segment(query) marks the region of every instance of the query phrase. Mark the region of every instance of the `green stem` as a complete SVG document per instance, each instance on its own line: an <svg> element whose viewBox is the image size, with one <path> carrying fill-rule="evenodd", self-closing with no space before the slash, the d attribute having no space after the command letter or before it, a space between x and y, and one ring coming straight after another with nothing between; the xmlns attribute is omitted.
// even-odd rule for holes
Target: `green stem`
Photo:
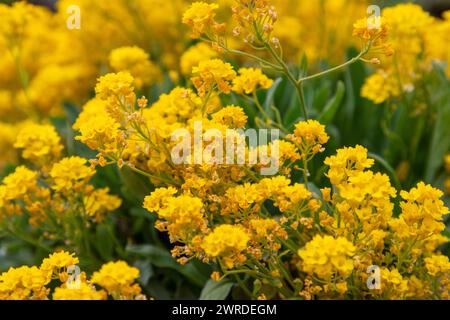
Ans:
<svg viewBox="0 0 450 320"><path fill-rule="evenodd" d="M326 70L319 73L301 78L296 82L300 83L310 80L318 78L333 72L338 71L360 60L368 51L370 47L371 46L368 46L363 50L356 56L344 63L335 67Z"/></svg>
<svg viewBox="0 0 450 320"><path fill-rule="evenodd" d="M309 119L303 91L303 88L301 82L298 82L295 78L290 71L288 66L272 47L271 45L266 42L264 42L264 44L267 49L272 56L277 62L280 66L284 73L287 77L289 81L293 84L296 90L296 92L300 102L302 112L305 120Z"/></svg>

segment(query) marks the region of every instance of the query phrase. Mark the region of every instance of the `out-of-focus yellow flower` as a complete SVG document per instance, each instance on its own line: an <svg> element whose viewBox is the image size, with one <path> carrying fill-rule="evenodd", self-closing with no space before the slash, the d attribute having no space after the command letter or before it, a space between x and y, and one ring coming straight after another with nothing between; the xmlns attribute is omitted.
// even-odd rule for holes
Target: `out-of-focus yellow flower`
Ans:
<svg viewBox="0 0 450 320"><path fill-rule="evenodd" d="M445 168L449 174L450 172L450 154L448 155L446 155L444 161Z"/></svg>
<svg viewBox="0 0 450 320"><path fill-rule="evenodd" d="M104 188L95 190L91 193L85 196L83 200L86 211L88 215L94 218L97 223L101 223L104 219L104 215L108 212L112 212L118 208L119 208L122 202L121 199L116 196L109 194L109 188Z"/></svg>
<svg viewBox="0 0 450 320"><path fill-rule="evenodd" d="M199 65L200 62L212 59L217 57L218 53L209 45L201 42L186 50L183 54L180 59L180 65L181 71L183 75L190 76L194 67Z"/></svg>
<svg viewBox="0 0 450 320"><path fill-rule="evenodd" d="M109 54L109 62L114 71L117 72L123 71L128 72L134 77L136 87L138 88L156 83L161 79L161 73L159 68L150 60L150 56L142 49L136 46L130 47L123 47L115 49Z"/></svg>
<svg viewBox="0 0 450 320"><path fill-rule="evenodd" d="M37 187L37 173L30 170L23 166L19 166L21 167L17 167L15 171L3 179L4 195L4 199L9 200L19 200L23 197L30 191Z"/></svg>
<svg viewBox="0 0 450 320"><path fill-rule="evenodd" d="M41 125L33 123L28 123L20 131L15 142L14 147L22 150L22 157L36 164L41 165L47 164L59 159L63 148L60 137L53 126L49 125Z"/></svg>
<svg viewBox="0 0 450 320"><path fill-rule="evenodd" d="M432 276L435 276L440 273L441 274L445 274L449 272L450 270L450 264L449 259L447 256L439 254L440 255L433 255L430 257L425 258L425 264L429 274Z"/></svg>
<svg viewBox="0 0 450 320"><path fill-rule="evenodd" d="M186 24L192 28L192 37L197 38L206 33L210 33L212 28L215 24L214 19L216 15L216 10L220 7L216 4L209 4L205 2L194 2L189 8L183 15L182 22Z"/></svg>
<svg viewBox="0 0 450 320"><path fill-rule="evenodd" d="M133 86L134 80L129 72L119 72L117 73L110 73L103 76L99 78L95 89L97 97L103 100L107 100L113 98L118 100L121 96L125 97L133 93Z"/></svg>
<svg viewBox="0 0 450 320"><path fill-rule="evenodd" d="M388 74L382 70L379 71L368 77L365 82L361 90L361 96L368 99L372 101L376 104L380 104L386 101L391 98L399 95L401 91L397 80L392 75Z"/></svg>

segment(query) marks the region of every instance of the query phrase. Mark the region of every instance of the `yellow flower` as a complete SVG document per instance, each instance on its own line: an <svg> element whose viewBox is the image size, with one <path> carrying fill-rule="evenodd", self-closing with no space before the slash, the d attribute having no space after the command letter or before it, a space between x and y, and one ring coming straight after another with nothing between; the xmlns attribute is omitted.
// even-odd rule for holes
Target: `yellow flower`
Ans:
<svg viewBox="0 0 450 320"><path fill-rule="evenodd" d="M59 162L54 164L50 172L50 176L53 183L52 188L57 191L65 193L72 193L76 190L80 190L91 178L95 174L95 170L85 164L89 163L86 159L75 156L72 157L64 158Z"/></svg>
<svg viewBox="0 0 450 320"><path fill-rule="evenodd" d="M394 219L390 222L390 226L401 239L413 238L417 240L422 240L427 239L433 235L439 235L445 228L443 221L443 216L449 213L449 209L445 206L444 202L440 199L443 195L442 191L424 183L420 182L417 187L410 190L410 192L402 191L400 194L404 201L400 204L402 212L398 219Z"/></svg>
<svg viewBox="0 0 450 320"><path fill-rule="evenodd" d="M99 78L95 90L97 97L103 100L107 100L112 98L116 99L122 96L126 97L133 93L134 89L133 87L134 79L129 72L119 72L117 73L110 73L103 76Z"/></svg>
<svg viewBox="0 0 450 320"><path fill-rule="evenodd" d="M180 66L182 74L188 76L192 74L193 67L198 66L200 62L212 59L217 57L218 53L214 50L207 44L201 42L187 49L183 54L180 59Z"/></svg>
<svg viewBox="0 0 450 320"><path fill-rule="evenodd" d="M41 125L33 123L28 123L19 132L14 147L22 150L22 157L31 161L36 164L47 164L53 160L58 160L59 157L63 148L61 140L54 127L50 125Z"/></svg>
<svg viewBox="0 0 450 320"><path fill-rule="evenodd" d="M428 257L424 259L426 268L429 274L434 277L435 276L440 273L443 274L447 274L450 270L450 264L449 259L447 256L441 255L433 255L430 257Z"/></svg>
<svg viewBox="0 0 450 320"><path fill-rule="evenodd" d="M383 17L379 16L371 16L373 17L363 18L355 22L353 28L353 35L358 37L366 41L371 41L373 42L385 40L387 38L389 29L388 25Z"/></svg>
<svg viewBox="0 0 450 320"><path fill-rule="evenodd" d="M242 108L234 105L230 105L213 114L212 116L212 120L218 123L225 125L230 128L244 128L247 123L248 118Z"/></svg>
<svg viewBox="0 0 450 320"><path fill-rule="evenodd" d="M83 199L84 205L86 212L89 216L94 218L97 223L101 223L104 219L105 213L113 211L120 207L121 203L122 203L121 199L116 196L109 194L109 188L104 188L95 190L91 193L87 194Z"/></svg>
<svg viewBox="0 0 450 320"><path fill-rule="evenodd" d="M380 53L389 56L393 55L394 51L392 48L391 44L387 42L388 36L388 32L390 31L390 27L385 18L381 16L372 16L370 17L361 19L356 22L353 27L353 36L357 36L364 41L366 46L370 45L369 53Z"/></svg>
<svg viewBox="0 0 450 320"><path fill-rule="evenodd" d="M299 250L298 254L303 261L302 264L302 270L309 274L314 274L323 279L330 279L335 273L339 273L342 276L349 276L354 267L353 262L351 258L354 254L356 249L354 245L345 238L341 237L337 238L336 239L330 236L324 236L316 235L312 240L305 245L305 247Z"/></svg>
<svg viewBox="0 0 450 320"><path fill-rule="evenodd" d="M60 272L65 272L66 268L79 264L79 260L74 253L70 253L65 251L61 251L49 255L49 257L44 259L40 267L41 270L46 273L47 277L51 279L53 274L59 275Z"/></svg>
<svg viewBox="0 0 450 320"><path fill-rule="evenodd" d="M163 208L167 206L168 200L174 196L177 192L176 188L170 187L168 188L159 188L152 192L151 195L145 197L143 207L149 211L150 212L157 212Z"/></svg>
<svg viewBox="0 0 450 320"><path fill-rule="evenodd" d="M379 70L367 78L361 90L361 96L371 101L376 104L380 104L384 102L393 97L396 97L400 95L401 91L397 81L392 73L388 71Z"/></svg>
<svg viewBox="0 0 450 320"><path fill-rule="evenodd" d="M138 284L134 284L135 280L139 278L140 273L138 268L130 267L125 261L118 261L116 262L109 262L103 265L99 271L94 272L91 278L92 283L97 284L106 290L115 299L131 299L140 294L141 290Z"/></svg>
<svg viewBox="0 0 450 320"><path fill-rule="evenodd" d="M447 178L444 183L444 185L448 194L450 194L450 178Z"/></svg>
<svg viewBox="0 0 450 320"><path fill-rule="evenodd" d="M23 198L29 192L37 187L37 173L30 170L23 166L20 166L11 174L4 178L3 185L4 199L9 200L18 200Z"/></svg>
<svg viewBox="0 0 450 320"><path fill-rule="evenodd" d="M329 137L325 130L325 126L321 124L315 120L308 120L306 121L302 121L296 124L295 127L294 135L291 135L287 138L297 143L303 150L306 153L312 152L314 154L324 151L322 145L328 143Z"/></svg>
<svg viewBox="0 0 450 320"><path fill-rule="evenodd" d="M124 135L120 129L120 124L113 118L104 111L94 115L86 114L84 112L90 112L90 110L86 108L80 115L76 123L75 122L76 128L80 131L80 135L76 136L75 139L80 141L92 149L100 152L106 155L110 154L119 158L118 152L123 148L124 140Z"/></svg>
<svg viewBox="0 0 450 320"><path fill-rule="evenodd" d="M136 46L129 47L122 47L112 50L109 56L109 62L114 71L117 72L122 71L129 72L134 79L137 88L140 88L144 85L150 85L160 80L161 76L161 73L157 65L150 61L150 56L142 49Z"/></svg>
<svg viewBox="0 0 450 320"><path fill-rule="evenodd" d="M245 261L245 258L241 256L241 253L245 251L250 238L245 228L240 225L230 225L224 224L215 228L213 232L203 238L203 241L201 245L206 254L214 258L218 257L223 258L226 268L232 268L235 263Z"/></svg>
<svg viewBox="0 0 450 320"><path fill-rule="evenodd" d="M209 4L205 2L194 2L185 12L181 21L192 28L192 37L197 38L204 34L209 32L215 23L214 19L216 15L216 10L220 7L216 4Z"/></svg>
<svg viewBox="0 0 450 320"><path fill-rule="evenodd" d="M337 154L334 156L327 157L324 164L330 167L330 169L327 174L327 176L330 180L333 185L338 185L347 181L348 178L360 172L373 166L374 160L368 158L368 150L360 145L353 147L347 147L337 150Z"/></svg>
<svg viewBox="0 0 450 320"><path fill-rule="evenodd" d="M231 83L236 76L236 73L230 63L226 63L219 59L214 59L212 60L201 61L198 66L193 68L192 72L193 74L192 81L194 85L197 89L200 96L203 97L217 87L218 90L224 93L229 93L231 90Z"/></svg>
<svg viewBox="0 0 450 320"><path fill-rule="evenodd" d="M179 241L184 242L188 242L200 232L206 232L207 228L207 220L206 220L202 201L198 198L185 195L181 196L168 198L164 206L158 212L158 218L165 220L165 227L169 233L170 239L173 242Z"/></svg>
<svg viewBox="0 0 450 320"><path fill-rule="evenodd" d="M447 156L446 154L444 161L445 167L448 173L450 173L450 154L448 154Z"/></svg>
<svg viewBox="0 0 450 320"><path fill-rule="evenodd" d="M17 131L20 129L18 125L0 122L0 137L1 135L0 144L0 150L3 150L0 154L0 170L3 170L4 166L9 163L16 163L18 157L18 153L13 146L17 136Z"/></svg>
<svg viewBox="0 0 450 320"><path fill-rule="evenodd" d="M242 68L238 70L239 74L233 81L233 91L239 94L251 94L257 91L258 88L260 87L264 89L268 89L272 86L273 82L272 80L262 73L261 69L251 68Z"/></svg>
<svg viewBox="0 0 450 320"><path fill-rule="evenodd" d="M79 286L74 288L64 285L60 287L55 288L55 290L52 296L53 300L105 300L107 297L106 292L102 290L97 291L94 286L90 285L86 282L80 281Z"/></svg>
<svg viewBox="0 0 450 320"><path fill-rule="evenodd" d="M252 238L257 242L261 244L263 248L275 251L279 250L281 247L280 243L276 240L280 239L287 240L288 236L287 232L283 228L276 220L272 219L266 219L256 218L250 220L249 227L252 232Z"/></svg>
<svg viewBox="0 0 450 320"><path fill-rule="evenodd" d="M398 299L402 299L403 295L407 292L408 288L408 280L403 278L399 271L395 268L390 270L387 268L381 268L381 288L383 292L390 290L391 298Z"/></svg>
<svg viewBox="0 0 450 320"><path fill-rule="evenodd" d="M32 267L23 266L18 268L11 268L6 272L2 273L0 276L0 300L42 300L46 299L49 291L49 290L44 287L51 281L47 277L45 272L34 266Z"/></svg>

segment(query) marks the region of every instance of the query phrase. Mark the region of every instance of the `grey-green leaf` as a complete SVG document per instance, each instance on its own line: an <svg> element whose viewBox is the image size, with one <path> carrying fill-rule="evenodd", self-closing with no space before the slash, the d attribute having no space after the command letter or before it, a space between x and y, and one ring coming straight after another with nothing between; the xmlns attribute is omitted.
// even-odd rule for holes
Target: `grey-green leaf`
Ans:
<svg viewBox="0 0 450 320"><path fill-rule="evenodd" d="M202 291L200 296L200 300L223 300L227 298L230 292L233 285L233 282L232 282L228 280L222 280L218 282L209 279Z"/></svg>
<svg viewBox="0 0 450 320"><path fill-rule="evenodd" d="M343 100L345 92L345 87L343 82L339 81L337 85L337 87L335 95L330 99L320 115L318 119L319 122L324 125L328 125L334 118Z"/></svg>

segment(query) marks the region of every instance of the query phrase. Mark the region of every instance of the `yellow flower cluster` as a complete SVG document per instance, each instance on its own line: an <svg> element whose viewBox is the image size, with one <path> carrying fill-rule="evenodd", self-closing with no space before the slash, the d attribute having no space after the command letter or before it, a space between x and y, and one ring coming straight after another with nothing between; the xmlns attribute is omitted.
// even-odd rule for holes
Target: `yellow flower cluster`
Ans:
<svg viewBox="0 0 450 320"><path fill-rule="evenodd" d="M273 81L263 74L260 69L250 68L242 68L238 70L239 75L233 80L233 91L239 94L251 94L255 92L260 87L264 89L268 89L273 85Z"/></svg>
<svg viewBox="0 0 450 320"><path fill-rule="evenodd" d="M345 238L340 237L336 239L331 236L321 236L319 235L314 237L311 241L307 243L305 247L299 250L298 253L302 260L302 268L306 273L314 274L323 279L329 279L336 273L344 278L350 275L354 267L352 258L356 249L352 243Z"/></svg>
<svg viewBox="0 0 450 320"><path fill-rule="evenodd" d="M135 281L139 276L139 270L129 266L125 261L111 262L103 265L99 271L95 272L89 281L84 272L72 273L79 269L78 265L79 259L72 254L64 251L60 251L52 254L47 258L45 258L40 266L11 268L0 275L0 300L45 300L49 299L58 300L105 300L109 297L116 299L145 299L145 296L141 294L141 289ZM52 281L56 281L59 283L55 288ZM95 285L99 285L102 289L95 288Z"/></svg>
<svg viewBox="0 0 450 320"><path fill-rule="evenodd" d="M193 76L191 79L193 83L198 90L199 96L203 97L209 93L216 88L223 93L229 93L232 88L232 82L236 77L236 73L230 63L225 63L219 59L214 59L212 60L201 61L198 66L194 67L192 71Z"/></svg>
<svg viewBox="0 0 450 320"><path fill-rule="evenodd" d="M240 254L247 249L247 244L250 239L245 229L241 226L228 225L224 224L217 227L203 239L201 245L206 254L214 258L219 256L223 258L223 262L225 267L230 269L238 263L243 263L246 259L244 255Z"/></svg>
<svg viewBox="0 0 450 320"><path fill-rule="evenodd" d="M99 271L92 273L91 282L100 286L106 290L115 300L131 300L141 296L141 287L135 282L139 277L139 269L129 266L125 261L119 261L115 262L109 262L103 265Z"/></svg>
<svg viewBox="0 0 450 320"><path fill-rule="evenodd" d="M123 47L115 49L109 54L109 62L114 72L127 71L134 77L136 87L141 89L144 85L148 86L158 81L161 77L160 70L150 59L149 55L142 49L136 46L131 47Z"/></svg>
<svg viewBox="0 0 450 320"><path fill-rule="evenodd" d="M41 166L52 162L60 158L61 152L63 148L60 137L53 126L49 125L41 125L33 123L27 123L19 132L13 147L19 149L23 149L22 153L22 157L39 166Z"/></svg>
<svg viewBox="0 0 450 320"><path fill-rule="evenodd" d="M315 120L309 120L305 122L300 122L297 124L295 126L294 134L289 136L288 139L294 142L299 148L302 152L303 157L307 157L324 151L323 145L327 143L329 139L324 126Z"/></svg>
<svg viewBox="0 0 450 320"><path fill-rule="evenodd" d="M216 10L220 7L216 4L210 4L203 2L194 2L190 7L183 15L182 22L186 24L192 28L192 37L197 38L204 34L211 34L215 33L216 23L214 19L216 15Z"/></svg>
<svg viewBox="0 0 450 320"><path fill-rule="evenodd" d="M381 17L362 19L355 24L354 34L368 41L373 42L371 51L375 54L382 53L393 56L388 59L383 59L381 67L367 79L361 90L361 95L377 104L399 97L404 93L411 92L432 68L432 63L437 61L448 62L448 54L442 52L440 45L448 40L448 34L443 30L449 30L449 21L434 18L419 5L410 3L405 3L383 9ZM370 60L378 64L378 60Z"/></svg>
<svg viewBox="0 0 450 320"><path fill-rule="evenodd" d="M36 169L32 170L24 166L19 166L10 174L5 177L0 185L0 228L15 232L16 221L25 213L30 224L49 238L65 241L70 239L77 233L75 221L80 219L86 223L90 221L99 223L103 221L107 213L116 210L121 204L121 200L117 197L110 194L108 188L96 189L89 183L96 171L89 164L86 159L77 156L67 157L62 157L62 147L60 138L53 126L30 123L24 125L23 130L19 132L14 145L21 150L23 158L30 160Z"/></svg>

